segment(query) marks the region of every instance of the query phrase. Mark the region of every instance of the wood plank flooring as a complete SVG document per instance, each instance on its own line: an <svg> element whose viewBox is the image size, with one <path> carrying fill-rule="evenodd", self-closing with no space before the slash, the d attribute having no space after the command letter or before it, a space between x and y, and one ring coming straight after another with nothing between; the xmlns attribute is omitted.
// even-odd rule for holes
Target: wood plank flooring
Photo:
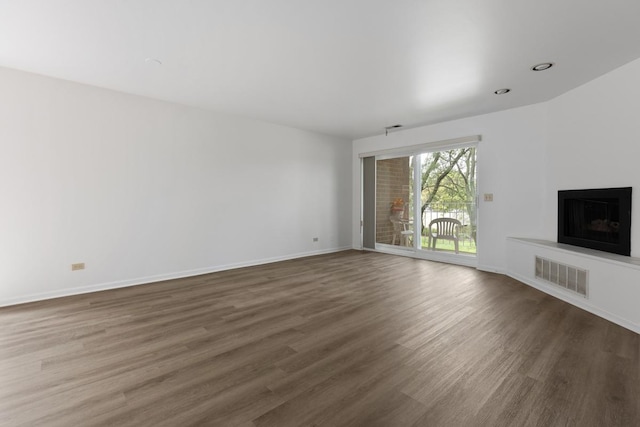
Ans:
<svg viewBox="0 0 640 427"><path fill-rule="evenodd" d="M183 279L16 306L0 309L0 426L187 426L191 425L290 426L640 426L640 336L506 277L456 266L374 253L349 251Z"/></svg>

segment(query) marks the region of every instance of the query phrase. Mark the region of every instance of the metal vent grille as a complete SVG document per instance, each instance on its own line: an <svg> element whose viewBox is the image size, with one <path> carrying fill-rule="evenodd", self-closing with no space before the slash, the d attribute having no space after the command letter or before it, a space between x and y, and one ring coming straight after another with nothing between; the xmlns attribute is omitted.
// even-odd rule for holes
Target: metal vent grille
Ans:
<svg viewBox="0 0 640 427"><path fill-rule="evenodd" d="M563 264L536 256L535 261L535 276L538 278L588 298L588 293L587 278L588 274L587 270Z"/></svg>

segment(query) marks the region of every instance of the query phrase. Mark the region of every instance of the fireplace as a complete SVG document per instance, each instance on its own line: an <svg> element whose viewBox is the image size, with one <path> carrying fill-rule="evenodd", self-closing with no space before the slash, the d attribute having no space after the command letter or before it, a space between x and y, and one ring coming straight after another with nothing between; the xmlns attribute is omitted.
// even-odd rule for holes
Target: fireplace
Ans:
<svg viewBox="0 0 640 427"><path fill-rule="evenodd" d="M623 188L594 189L584 190L563 190L558 192L558 242L624 255L630 257L631 223L631 187Z"/></svg>

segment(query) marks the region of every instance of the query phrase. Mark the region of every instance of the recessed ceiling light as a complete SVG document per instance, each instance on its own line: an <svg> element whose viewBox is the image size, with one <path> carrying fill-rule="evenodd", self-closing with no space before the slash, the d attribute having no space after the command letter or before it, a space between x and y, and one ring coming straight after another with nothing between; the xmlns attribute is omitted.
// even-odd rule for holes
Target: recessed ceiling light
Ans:
<svg viewBox="0 0 640 427"><path fill-rule="evenodd" d="M548 62L546 63L542 63L535 65L532 68L531 66L531 70L536 71L542 71L546 70L550 68L555 64Z"/></svg>
<svg viewBox="0 0 640 427"><path fill-rule="evenodd" d="M510 92L511 90L507 88L502 88L504 89L499 89L495 91L494 90L494 94L499 95L506 94Z"/></svg>
<svg viewBox="0 0 640 427"><path fill-rule="evenodd" d="M162 62L159 60L154 58L148 57L150 58L146 58L145 61L147 64L156 65L162 65Z"/></svg>

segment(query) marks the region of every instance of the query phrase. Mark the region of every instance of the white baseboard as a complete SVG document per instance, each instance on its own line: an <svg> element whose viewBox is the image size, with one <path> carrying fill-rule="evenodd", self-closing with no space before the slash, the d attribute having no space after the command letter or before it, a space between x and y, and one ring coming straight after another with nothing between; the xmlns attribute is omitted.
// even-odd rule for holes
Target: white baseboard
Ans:
<svg viewBox="0 0 640 427"><path fill-rule="evenodd" d="M634 332L640 334L640 325L603 310L590 304L587 299L572 296L564 293L552 286L544 284L523 276L511 272L507 272L506 275L525 284L582 309L610 321Z"/></svg>
<svg viewBox="0 0 640 427"><path fill-rule="evenodd" d="M477 269L481 271L500 274L506 274L503 268L494 266L486 265L479 265L478 264Z"/></svg>
<svg viewBox="0 0 640 427"><path fill-rule="evenodd" d="M300 253L230 264L202 268L178 272L150 276L105 283L32 294L24 295L0 300L0 307L8 306L50 299L101 291L133 286L195 276L223 271L266 264L324 254L339 252L353 249L350 246Z"/></svg>

